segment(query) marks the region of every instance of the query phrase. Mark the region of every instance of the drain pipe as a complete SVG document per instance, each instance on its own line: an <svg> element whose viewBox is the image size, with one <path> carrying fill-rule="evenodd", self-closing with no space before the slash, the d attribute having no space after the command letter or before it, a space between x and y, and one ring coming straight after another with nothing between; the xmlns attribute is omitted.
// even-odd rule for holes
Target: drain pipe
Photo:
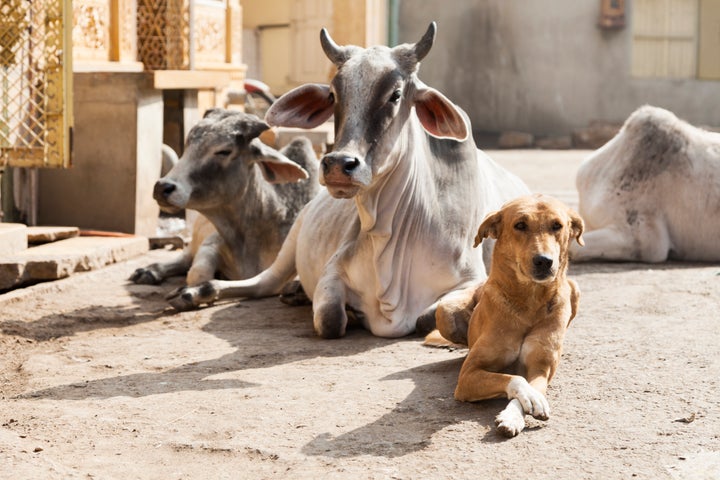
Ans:
<svg viewBox="0 0 720 480"><path fill-rule="evenodd" d="M400 0L389 0L388 13L388 46L393 47L398 44L399 16L399 8Z"/></svg>

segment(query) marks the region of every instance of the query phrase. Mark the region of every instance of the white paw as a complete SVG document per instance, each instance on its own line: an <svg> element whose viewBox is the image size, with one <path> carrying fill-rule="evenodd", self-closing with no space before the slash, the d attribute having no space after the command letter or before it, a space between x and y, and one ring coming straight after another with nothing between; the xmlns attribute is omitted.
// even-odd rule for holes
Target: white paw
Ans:
<svg viewBox="0 0 720 480"><path fill-rule="evenodd" d="M522 407L517 399L513 399L504 410L498 414L495 420L499 433L506 437L513 437L519 434L525 427L524 414Z"/></svg>
<svg viewBox="0 0 720 480"><path fill-rule="evenodd" d="M524 412L531 415L535 418L541 420L547 420L550 414L550 410L548 402L545 396L534 388L522 377L516 376L508 383L507 394L508 398L517 400L520 404Z"/></svg>

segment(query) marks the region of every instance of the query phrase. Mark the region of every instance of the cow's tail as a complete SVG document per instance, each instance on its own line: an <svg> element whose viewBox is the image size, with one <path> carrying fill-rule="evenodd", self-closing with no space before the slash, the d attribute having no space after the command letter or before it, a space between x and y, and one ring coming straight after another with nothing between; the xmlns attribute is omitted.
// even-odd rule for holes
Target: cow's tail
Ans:
<svg viewBox="0 0 720 480"><path fill-rule="evenodd" d="M298 217L291 228L274 262L265 270L252 278L236 281L217 282L218 290L217 295L218 299L226 298L247 297L255 298L271 296L280 294L286 284L295 278L297 272L296 265L296 249L298 233L302 222L304 209Z"/></svg>

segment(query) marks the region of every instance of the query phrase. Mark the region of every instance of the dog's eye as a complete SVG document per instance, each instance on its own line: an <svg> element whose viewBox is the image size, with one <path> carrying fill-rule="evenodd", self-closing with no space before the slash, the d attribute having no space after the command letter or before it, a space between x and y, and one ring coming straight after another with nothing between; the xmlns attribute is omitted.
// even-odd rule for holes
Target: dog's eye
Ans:
<svg viewBox="0 0 720 480"><path fill-rule="evenodd" d="M551 227L553 231L558 231L562 229L563 225L559 222L554 222Z"/></svg>
<svg viewBox="0 0 720 480"><path fill-rule="evenodd" d="M519 221L514 225L514 229L519 231L523 231L527 230L527 224L523 221Z"/></svg>

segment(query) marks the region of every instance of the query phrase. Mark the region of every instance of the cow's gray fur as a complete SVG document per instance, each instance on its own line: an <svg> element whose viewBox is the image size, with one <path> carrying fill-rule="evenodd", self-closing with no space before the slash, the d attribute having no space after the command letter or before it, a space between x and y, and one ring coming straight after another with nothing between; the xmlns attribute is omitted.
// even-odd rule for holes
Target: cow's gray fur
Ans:
<svg viewBox="0 0 720 480"><path fill-rule="evenodd" d="M156 183L154 196L163 209L171 212L186 208L198 211L201 215L195 222L192 241L175 261L153 264L135 271L130 279L137 283L159 283L168 276L187 273L186 284L196 285L218 276L229 279L240 279L253 276L271 264L299 211L318 192L317 161L311 143L304 137L298 137L279 152L263 143L257 138L269 125L255 116L222 109L212 109L189 131L184 153L172 170Z"/></svg>

